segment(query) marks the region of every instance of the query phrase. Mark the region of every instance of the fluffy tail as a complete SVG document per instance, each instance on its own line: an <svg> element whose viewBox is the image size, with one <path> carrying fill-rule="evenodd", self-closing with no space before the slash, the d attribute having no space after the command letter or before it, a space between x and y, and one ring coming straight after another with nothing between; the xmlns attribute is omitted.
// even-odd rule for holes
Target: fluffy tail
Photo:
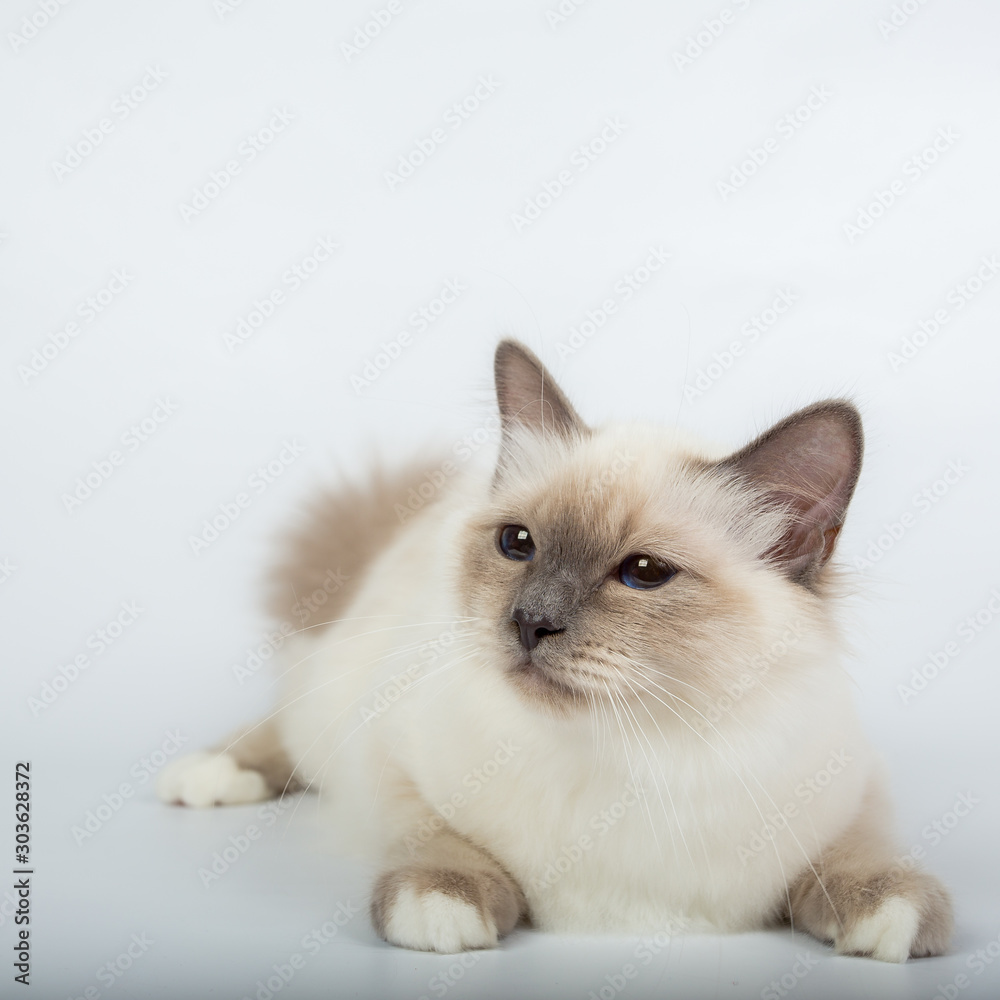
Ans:
<svg viewBox="0 0 1000 1000"><path fill-rule="evenodd" d="M379 469L362 485L349 484L319 496L303 514L301 522L289 536L284 555L272 573L268 609L279 622L295 629L319 627L340 617L377 555L392 542L402 527L414 514L413 492L425 477L428 463L413 464L391 474Z"/></svg>

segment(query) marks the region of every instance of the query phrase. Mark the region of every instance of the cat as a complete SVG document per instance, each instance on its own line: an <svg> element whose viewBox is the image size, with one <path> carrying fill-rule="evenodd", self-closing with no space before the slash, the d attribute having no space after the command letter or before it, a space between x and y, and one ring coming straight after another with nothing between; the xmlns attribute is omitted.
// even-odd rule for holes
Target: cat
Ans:
<svg viewBox="0 0 1000 1000"><path fill-rule="evenodd" d="M831 558L860 472L863 444L860 415L848 400L827 400L797 411L734 453L646 424L588 428L534 353L514 340L502 340L494 362L501 441L495 467L447 469L448 482L414 504L399 505L423 466L334 494L316 508L279 572L280 593L295 595L299 626L282 645L281 692L276 712L214 750L182 758L161 772L157 792L166 802L201 806L255 801L310 786L329 800L347 847L365 852L379 868L369 909L377 934L395 946L448 953L492 947L519 923L558 932L735 932L791 924L844 952L892 962L947 952L954 922L949 894L932 874L897 863L884 775L853 708L836 617L843 581ZM344 586L322 589L332 570Z"/></svg>

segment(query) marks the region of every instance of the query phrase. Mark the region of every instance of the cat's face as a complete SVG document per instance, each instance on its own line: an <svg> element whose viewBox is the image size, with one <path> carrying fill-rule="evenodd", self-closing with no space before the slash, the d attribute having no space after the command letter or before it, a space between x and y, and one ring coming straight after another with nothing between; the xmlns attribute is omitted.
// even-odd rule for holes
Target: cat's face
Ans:
<svg viewBox="0 0 1000 1000"><path fill-rule="evenodd" d="M653 718L704 711L758 655L804 616L817 618L822 574L858 472L860 441L843 448L844 411L818 410L810 433L784 431L792 440L775 446L767 437L730 459L712 455L676 435L646 427L620 427L594 432L584 427L535 357L507 341L497 352L498 395L506 429L501 460L489 496L468 524L460 545L464 607L494 658L494 667L531 702L566 711L599 703ZM778 458L791 448L793 469ZM788 492L794 487L804 500L798 503Z"/></svg>

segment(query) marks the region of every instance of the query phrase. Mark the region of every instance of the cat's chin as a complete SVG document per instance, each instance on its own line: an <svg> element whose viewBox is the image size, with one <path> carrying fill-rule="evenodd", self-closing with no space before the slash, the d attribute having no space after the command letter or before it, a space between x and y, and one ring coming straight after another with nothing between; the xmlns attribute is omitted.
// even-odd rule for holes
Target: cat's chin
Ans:
<svg viewBox="0 0 1000 1000"><path fill-rule="evenodd" d="M570 707L583 699L584 694L581 690L554 677L552 671L527 656L510 665L506 671L506 676L520 693L531 700L562 708Z"/></svg>

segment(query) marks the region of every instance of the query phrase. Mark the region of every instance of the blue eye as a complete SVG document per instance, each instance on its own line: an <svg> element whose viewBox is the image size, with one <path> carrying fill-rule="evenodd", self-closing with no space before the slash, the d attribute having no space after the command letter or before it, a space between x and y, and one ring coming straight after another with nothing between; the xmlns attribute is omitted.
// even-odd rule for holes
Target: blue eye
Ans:
<svg viewBox="0 0 1000 1000"><path fill-rule="evenodd" d="M498 539L498 546L501 552L509 559L516 561L529 561L533 559L536 550L535 545L527 528L521 525L509 525L501 529Z"/></svg>
<svg viewBox="0 0 1000 1000"><path fill-rule="evenodd" d="M669 564L652 556L644 554L634 554L625 559L619 568L619 579L625 585L634 589L653 589L666 583L679 571Z"/></svg>

